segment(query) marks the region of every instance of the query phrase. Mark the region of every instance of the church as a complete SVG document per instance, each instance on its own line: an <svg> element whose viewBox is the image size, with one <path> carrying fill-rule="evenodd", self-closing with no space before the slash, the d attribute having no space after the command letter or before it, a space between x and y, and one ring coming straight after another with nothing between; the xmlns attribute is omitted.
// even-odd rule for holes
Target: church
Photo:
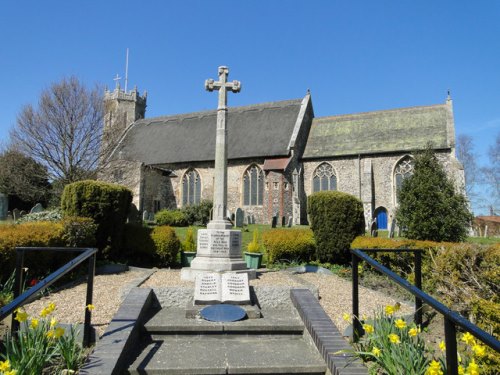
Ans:
<svg viewBox="0 0 500 375"><path fill-rule="evenodd" d="M452 101L449 96L443 104L320 117L315 117L311 93L307 92L303 98L237 107L228 107L228 126L227 205L229 214L242 208L245 217L262 224L270 223L274 215L296 224L307 224L307 197L316 191L337 190L353 195L362 200L367 227L376 219L379 229L386 229L394 218L397 205L397 192L404 178L412 175L414 154L423 149L431 142L440 161L458 188L463 188L464 182L463 168L455 156L455 134ZM147 97L145 92L142 96L137 89L125 91L118 86L112 91L105 90L104 100L105 114L103 142L114 145L99 179L128 186L134 194L133 203L139 212L153 213L163 209L173 209L213 199L216 122L216 110L150 118L145 117Z"/></svg>

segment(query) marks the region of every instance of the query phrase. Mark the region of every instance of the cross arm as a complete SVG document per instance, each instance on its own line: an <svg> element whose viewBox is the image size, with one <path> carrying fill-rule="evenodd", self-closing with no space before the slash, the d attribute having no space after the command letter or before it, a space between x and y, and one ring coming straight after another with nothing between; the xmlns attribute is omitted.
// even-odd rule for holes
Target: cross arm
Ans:
<svg viewBox="0 0 500 375"><path fill-rule="evenodd" d="M237 93L241 91L241 85L240 81L235 80L231 82L225 82L215 81L212 79L207 79L205 82L205 88L206 90L211 92L215 90L219 90L223 86L227 89L231 90L232 92Z"/></svg>

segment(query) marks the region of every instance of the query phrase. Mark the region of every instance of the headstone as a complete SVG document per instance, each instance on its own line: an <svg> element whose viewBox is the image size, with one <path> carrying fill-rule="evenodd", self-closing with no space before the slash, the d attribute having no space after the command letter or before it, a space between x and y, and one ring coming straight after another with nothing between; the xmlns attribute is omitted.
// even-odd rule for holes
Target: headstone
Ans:
<svg viewBox="0 0 500 375"><path fill-rule="evenodd" d="M16 208L12 211L13 219L14 221L18 220L20 217L20 210Z"/></svg>
<svg viewBox="0 0 500 375"><path fill-rule="evenodd" d="M36 213L44 211L44 209L41 203L39 203L35 204L30 211L30 213Z"/></svg>
<svg viewBox="0 0 500 375"><path fill-rule="evenodd" d="M6 220L8 211L8 196L2 193L0 193L0 220Z"/></svg>
<svg viewBox="0 0 500 375"><path fill-rule="evenodd" d="M13 221L14 219L13 220L13 216L12 212L8 211L7 214L6 220L9 221Z"/></svg>
<svg viewBox="0 0 500 375"><path fill-rule="evenodd" d="M237 208L235 214L235 226L238 227L243 227L244 215L244 213L242 209L241 208Z"/></svg>
<svg viewBox="0 0 500 375"><path fill-rule="evenodd" d="M286 218L287 217L283 216L281 222L281 226L284 227L286 226Z"/></svg>
<svg viewBox="0 0 500 375"><path fill-rule="evenodd" d="M248 225L252 224L252 219L250 215L247 215L247 223Z"/></svg>
<svg viewBox="0 0 500 375"><path fill-rule="evenodd" d="M389 238L394 238L394 235L396 227L396 219L393 219L391 223L389 234Z"/></svg>
<svg viewBox="0 0 500 375"><path fill-rule="evenodd" d="M375 218L372 223L371 226L370 232L372 237L377 237L378 235L378 230L377 219Z"/></svg>
<svg viewBox="0 0 500 375"><path fill-rule="evenodd" d="M277 222L277 216L273 216L272 219L271 228L276 228Z"/></svg>
<svg viewBox="0 0 500 375"><path fill-rule="evenodd" d="M252 224L255 224L255 216L253 215L251 215L251 218Z"/></svg>
<svg viewBox="0 0 500 375"><path fill-rule="evenodd" d="M20 217L21 217L25 216L27 212L23 210L21 210L20 213Z"/></svg>
<svg viewBox="0 0 500 375"><path fill-rule="evenodd" d="M150 211L148 220L150 221L154 221L155 219L155 215L152 211L151 213Z"/></svg>
<svg viewBox="0 0 500 375"><path fill-rule="evenodd" d="M291 215L288 220L288 224L287 226L288 228L292 227L293 219L293 218Z"/></svg>
<svg viewBox="0 0 500 375"><path fill-rule="evenodd" d="M485 225L484 232L484 238L488 237L488 225Z"/></svg>
<svg viewBox="0 0 500 375"><path fill-rule="evenodd" d="M144 222L149 220L149 212L146 210L144 210L142 215L142 219Z"/></svg>

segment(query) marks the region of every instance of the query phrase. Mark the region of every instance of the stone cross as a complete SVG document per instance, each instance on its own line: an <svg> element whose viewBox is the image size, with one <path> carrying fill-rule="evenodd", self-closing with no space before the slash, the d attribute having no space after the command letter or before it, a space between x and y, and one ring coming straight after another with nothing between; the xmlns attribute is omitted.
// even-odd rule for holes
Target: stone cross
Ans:
<svg viewBox="0 0 500 375"><path fill-rule="evenodd" d="M225 216L227 204L227 132L226 124L227 122L227 90L237 93L241 90L241 85L239 81L227 82L229 70L225 65L218 68L219 78L219 82L212 79L205 80L205 86L206 90L210 91L218 90L219 94L217 116L216 142L215 161L215 180L213 206L213 218L207 226L208 229L231 229L232 225Z"/></svg>

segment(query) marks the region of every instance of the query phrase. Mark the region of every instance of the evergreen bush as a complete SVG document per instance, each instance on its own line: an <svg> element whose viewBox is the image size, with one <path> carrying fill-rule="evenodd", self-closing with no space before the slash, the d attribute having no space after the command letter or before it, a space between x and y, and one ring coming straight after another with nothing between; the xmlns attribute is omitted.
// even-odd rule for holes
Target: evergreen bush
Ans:
<svg viewBox="0 0 500 375"><path fill-rule="evenodd" d="M123 257L129 262L136 264L148 266L155 264L155 259L156 253L155 248L155 244L151 236L153 229L150 227L137 223L127 223L125 226L125 231L123 251Z"/></svg>
<svg viewBox="0 0 500 375"><path fill-rule="evenodd" d="M183 207L181 211L185 214L188 224L188 225L205 226L210 220L210 216L213 205L211 201L207 200L203 200L197 205L191 205Z"/></svg>
<svg viewBox="0 0 500 375"><path fill-rule="evenodd" d="M314 257L315 251L315 243L313 233L310 229L273 229L262 234L262 241L267 255L267 259L270 264L283 260L300 261L309 261Z"/></svg>
<svg viewBox="0 0 500 375"><path fill-rule="evenodd" d="M188 225L188 221L185 213L179 210L168 210L166 209L158 211L155 215L155 220L157 224L161 226L165 225L167 226L182 227Z"/></svg>
<svg viewBox="0 0 500 375"><path fill-rule="evenodd" d="M174 264L177 258L177 255L180 249L181 244L176 234L174 229L168 226L157 226L152 230L151 237L155 245L155 252L159 259L162 266L169 266Z"/></svg>
<svg viewBox="0 0 500 375"><path fill-rule="evenodd" d="M317 259L322 262L339 263L347 263L350 259L350 255L349 251L351 242L359 235L364 233L365 228L363 207L361 201L352 195L336 191L325 191L312 194L308 198L308 212L310 219L310 223L316 243L316 251Z"/></svg>
<svg viewBox="0 0 500 375"><path fill-rule="evenodd" d="M430 146L416 157L413 175L403 180L402 186L398 194L399 206L396 213L397 224L402 228L403 235L409 239L456 242L463 242L467 236L467 231L471 224L472 216L469 211L467 201L464 195L456 192L453 182L448 178L444 169L437 159Z"/></svg>
<svg viewBox="0 0 500 375"><path fill-rule="evenodd" d="M196 242L194 238L194 231L192 227L189 227L186 232L186 237L182 244L182 250L186 252L196 252Z"/></svg>
<svg viewBox="0 0 500 375"><path fill-rule="evenodd" d="M97 226L91 218L81 217L65 217L61 222L63 226L62 237L65 246L72 247L94 247L96 243L96 234Z"/></svg>
<svg viewBox="0 0 500 375"><path fill-rule="evenodd" d="M66 185L63 192L61 200L61 208L65 216L76 216L92 218L97 226L96 235L96 245L102 252L101 256L108 258L116 257L121 247L124 227L132 199L132 192L125 187L119 185L90 180L85 180Z"/></svg>

